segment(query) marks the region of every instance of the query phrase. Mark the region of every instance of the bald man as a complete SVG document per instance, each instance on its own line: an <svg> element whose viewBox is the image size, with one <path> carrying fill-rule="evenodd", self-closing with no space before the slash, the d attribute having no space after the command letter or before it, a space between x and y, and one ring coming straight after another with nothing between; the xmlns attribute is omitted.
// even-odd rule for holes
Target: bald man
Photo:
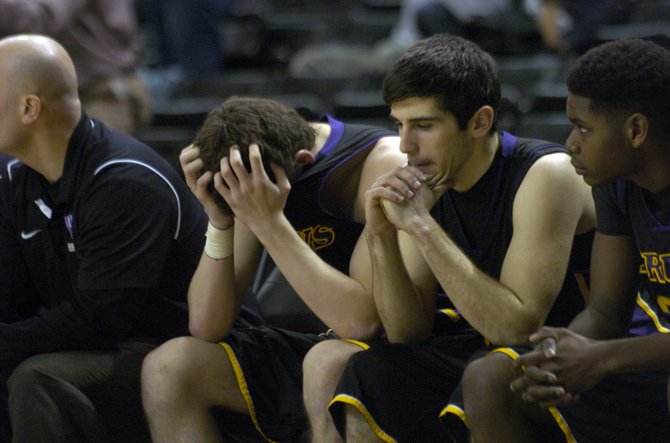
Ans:
<svg viewBox="0 0 670 443"><path fill-rule="evenodd" d="M207 220L200 205L175 170L151 149L87 116L79 102L75 69L67 53L56 41L40 35L19 35L0 40L0 405L0 441L45 442L110 441L108 428L122 425L123 441L133 441L131 421L143 422L139 397L139 374L142 355L166 339L187 333L186 290L202 251Z"/></svg>
<svg viewBox="0 0 670 443"><path fill-rule="evenodd" d="M72 57L77 70L80 98L90 116L104 121L106 125L127 134L134 134L144 124L149 123L151 116L151 99L149 90L138 74L138 69L143 51L142 37L137 24L135 0L0 0L0 38L15 34L36 33L47 35L62 43Z"/></svg>

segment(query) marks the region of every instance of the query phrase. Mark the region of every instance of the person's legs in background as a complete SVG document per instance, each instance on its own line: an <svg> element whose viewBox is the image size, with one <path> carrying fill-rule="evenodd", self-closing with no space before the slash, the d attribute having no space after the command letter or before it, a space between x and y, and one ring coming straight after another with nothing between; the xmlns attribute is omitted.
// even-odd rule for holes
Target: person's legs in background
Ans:
<svg viewBox="0 0 670 443"><path fill-rule="evenodd" d="M37 355L23 361L14 371L6 384L9 393L7 401L2 405L8 405L11 422L5 425L0 416L0 442L4 443L3 435L14 431L13 442L74 442L78 441L101 442L146 443L150 441L149 433L141 403L140 375L142 363L146 355L162 341L154 338L136 338L120 344L118 352L70 351ZM0 402L4 394L0 389Z"/></svg>
<svg viewBox="0 0 670 443"><path fill-rule="evenodd" d="M115 354L107 352L90 352L69 351L36 355L25 360L14 370L7 383L9 395L8 403L13 437L12 441L16 443L45 441L69 443L79 441L91 441L102 442L109 441L108 435L92 401L85 392L86 388L93 386L108 378L112 371Z"/></svg>

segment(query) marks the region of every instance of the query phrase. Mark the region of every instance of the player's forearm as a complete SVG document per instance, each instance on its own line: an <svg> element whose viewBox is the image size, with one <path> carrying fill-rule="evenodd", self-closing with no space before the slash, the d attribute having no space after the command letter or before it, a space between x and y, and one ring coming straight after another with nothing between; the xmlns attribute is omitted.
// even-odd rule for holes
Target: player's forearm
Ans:
<svg viewBox="0 0 670 443"><path fill-rule="evenodd" d="M614 322L615 316L607 316L603 315L596 309L592 306L588 306L574 318L570 324L569 329L579 334L592 339L599 340L607 340L622 337L626 335L629 327L629 315Z"/></svg>
<svg viewBox="0 0 670 443"><path fill-rule="evenodd" d="M598 351L605 363L607 375L645 371L666 371L670 370L670 336L667 334L659 334L657 335L617 339L599 342L598 347L602 348Z"/></svg>
<svg viewBox="0 0 670 443"><path fill-rule="evenodd" d="M192 336L209 341L219 341L227 336L239 312L242 298L241 291L236 285L234 269L234 256L221 260L213 260L203 253L199 264L190 283L188 295L189 313L189 328Z"/></svg>
<svg viewBox="0 0 670 443"><path fill-rule="evenodd" d="M390 235L378 236L366 231L366 238L370 252L372 264L373 290L374 301L385 332L390 342L410 342L423 340L429 336L432 330L434 315L434 297L431 303L423 298L411 280L403 263L395 231Z"/></svg>
<svg viewBox="0 0 670 443"><path fill-rule="evenodd" d="M273 225L273 230L258 234L259 239L281 272L295 291L312 311L327 325L343 338L367 339L376 335L381 327L371 295L362 283L332 267L317 255L299 236L287 220L283 218Z"/></svg>
<svg viewBox="0 0 670 443"><path fill-rule="evenodd" d="M473 263L459 248L432 218L419 225L415 226L408 233L415 241L444 290L454 305L467 321L483 335L496 344L526 344L529 335L541 326L543 319L536 312L523 304L518 296L508 288L476 267Z"/></svg>

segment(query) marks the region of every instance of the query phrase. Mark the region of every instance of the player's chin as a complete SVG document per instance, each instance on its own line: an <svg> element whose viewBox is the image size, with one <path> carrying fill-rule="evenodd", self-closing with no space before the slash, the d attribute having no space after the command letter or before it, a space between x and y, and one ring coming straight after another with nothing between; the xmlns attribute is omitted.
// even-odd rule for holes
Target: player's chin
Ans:
<svg viewBox="0 0 670 443"><path fill-rule="evenodd" d="M436 174L429 176L425 183L426 185L433 190L442 190L446 191L454 186L454 180L450 176L443 174Z"/></svg>
<svg viewBox="0 0 670 443"><path fill-rule="evenodd" d="M592 187L596 187L607 184L615 180L616 179L610 179L603 176L590 173L587 171L585 169L581 175L585 183Z"/></svg>

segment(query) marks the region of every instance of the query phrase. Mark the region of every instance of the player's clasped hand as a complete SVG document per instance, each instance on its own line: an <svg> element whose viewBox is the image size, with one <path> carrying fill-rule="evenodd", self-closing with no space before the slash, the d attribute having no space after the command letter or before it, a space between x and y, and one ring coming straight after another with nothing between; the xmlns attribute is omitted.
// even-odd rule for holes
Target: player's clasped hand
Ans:
<svg viewBox="0 0 670 443"><path fill-rule="evenodd" d="M366 228L373 233L380 234L386 232L395 232L395 217L387 212L393 209L389 204L404 205L415 196L416 192L421 189L425 177L417 168L408 165L401 167L397 167L377 178L371 187L366 193Z"/></svg>
<svg viewBox="0 0 670 443"><path fill-rule="evenodd" d="M534 350L519 357L515 363L515 368L524 373L511 384L510 388L525 400L535 402L544 407L566 405L573 403L579 399L579 393L589 390L601 381L606 375L599 356L600 342L586 338L564 328L555 328L545 327L531 337L531 342L538 344Z"/></svg>

